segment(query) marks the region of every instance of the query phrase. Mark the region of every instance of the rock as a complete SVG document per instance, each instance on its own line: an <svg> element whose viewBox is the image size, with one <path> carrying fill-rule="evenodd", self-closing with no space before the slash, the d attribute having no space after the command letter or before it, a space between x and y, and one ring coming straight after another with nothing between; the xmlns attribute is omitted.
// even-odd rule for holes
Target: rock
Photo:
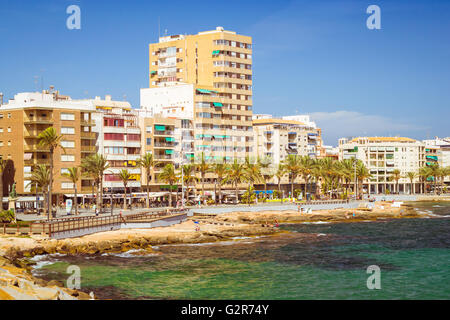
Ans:
<svg viewBox="0 0 450 320"><path fill-rule="evenodd" d="M47 285L45 286L51 287L49 286L64 287L64 284L62 282L55 280L51 280L45 284Z"/></svg>
<svg viewBox="0 0 450 320"><path fill-rule="evenodd" d="M57 300L59 295L59 293L58 289L46 287L37 287L33 289L38 299L43 300Z"/></svg>
<svg viewBox="0 0 450 320"><path fill-rule="evenodd" d="M9 294L0 288L0 300L14 300L14 298Z"/></svg>
<svg viewBox="0 0 450 320"><path fill-rule="evenodd" d="M34 292L27 292L17 287L11 286L8 286L0 288L9 295L15 300L38 300L38 299L34 294Z"/></svg>

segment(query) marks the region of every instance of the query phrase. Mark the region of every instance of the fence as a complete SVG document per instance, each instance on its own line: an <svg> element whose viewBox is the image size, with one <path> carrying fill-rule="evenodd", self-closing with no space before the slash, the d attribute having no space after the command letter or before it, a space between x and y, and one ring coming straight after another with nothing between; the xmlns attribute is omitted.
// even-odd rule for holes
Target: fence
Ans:
<svg viewBox="0 0 450 320"><path fill-rule="evenodd" d="M157 220L163 217L184 213L185 210L170 209L165 211L151 212L147 212L122 216L118 215L108 216L96 216L61 218L53 219L49 221L40 221L31 223L27 226L20 226L19 222L16 225L8 223L3 223L0 227L0 234L28 235L37 234L45 234L51 237L58 234L83 230L95 229L101 231L105 231L105 227L120 227L121 223L132 221L146 221Z"/></svg>

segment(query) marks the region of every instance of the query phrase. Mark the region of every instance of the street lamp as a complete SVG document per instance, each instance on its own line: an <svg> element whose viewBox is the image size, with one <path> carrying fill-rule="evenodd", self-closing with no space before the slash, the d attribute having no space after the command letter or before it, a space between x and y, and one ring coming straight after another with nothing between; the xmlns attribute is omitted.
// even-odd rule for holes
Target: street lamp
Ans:
<svg viewBox="0 0 450 320"><path fill-rule="evenodd" d="M357 177L356 173L357 163L356 155L354 158L354 178L355 194L355 201L357 198Z"/></svg>

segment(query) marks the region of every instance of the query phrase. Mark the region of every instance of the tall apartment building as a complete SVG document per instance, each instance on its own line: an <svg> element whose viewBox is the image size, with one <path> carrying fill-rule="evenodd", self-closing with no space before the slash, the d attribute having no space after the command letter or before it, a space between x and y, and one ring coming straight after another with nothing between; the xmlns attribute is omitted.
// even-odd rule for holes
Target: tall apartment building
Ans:
<svg viewBox="0 0 450 320"><path fill-rule="evenodd" d="M409 193L410 189L410 181L405 176L407 172L418 172L421 167L425 166L425 144L419 141L413 139L402 137L360 137L350 140L343 138L339 139L339 160L345 159L356 158L362 161L369 170L373 177L364 183L364 188L371 194L385 193L388 188L390 192L395 192L395 187L396 181L391 180L390 177L395 169L400 170L402 178L399 181L399 189L400 193ZM417 179L414 185L413 193L421 191L421 185Z"/></svg>
<svg viewBox="0 0 450 320"><path fill-rule="evenodd" d="M254 156L266 157L270 157L275 165L283 162L287 155L292 154L302 156L308 155L313 158L317 158L318 153L318 149L321 145L321 130L314 125L294 120L281 119L271 118L271 116L256 115L253 121L254 143Z"/></svg>
<svg viewBox="0 0 450 320"><path fill-rule="evenodd" d="M112 97L108 95L103 99L97 98L88 100L95 108L95 113L92 115L95 125L92 130L97 134L98 138L96 142L96 147L99 153L103 155L107 159L110 166L104 176L103 188L108 188L114 193L123 193L123 182L119 179L118 174L122 169L128 170L131 175L130 181L128 183L128 190L132 192L139 192L141 187L141 171L136 162L141 157L141 132L138 119L138 113L132 109L130 104L125 101L115 101L110 98Z"/></svg>
<svg viewBox="0 0 450 320"><path fill-rule="evenodd" d="M141 108L152 113L192 121L194 134L194 153L197 158L203 152L207 159L213 161L231 161L235 159L244 160L244 157L253 155L252 110L252 42L251 37L240 35L219 27L215 30L203 32L193 35L177 35L160 38L158 43L150 44L149 50L150 54L150 84L149 88L141 90Z"/></svg>
<svg viewBox="0 0 450 320"><path fill-rule="evenodd" d="M38 164L50 165L50 149L39 146L39 134L49 127L54 127L58 134L62 136L61 144L65 149L57 148L54 155L54 161L53 204L63 200L62 194L73 193L73 184L61 176L70 167L75 167L80 165L83 158L95 153L95 143L96 137L92 129L94 125L93 118L95 107L84 101L73 100L69 97L60 95L58 91L46 90L41 93L37 92L16 94L12 100L0 107L0 157L8 161L6 186L4 187L3 194L7 194L13 182L16 182L16 192L20 195L32 195L29 177ZM91 183L90 178L82 177L78 183L78 189L80 193L89 192Z"/></svg>
<svg viewBox="0 0 450 320"><path fill-rule="evenodd" d="M450 137L444 138L435 137L435 139L422 140L426 146L426 165L430 165L436 162L441 167L450 167ZM450 177L448 176L444 178L444 182L448 185L450 184Z"/></svg>

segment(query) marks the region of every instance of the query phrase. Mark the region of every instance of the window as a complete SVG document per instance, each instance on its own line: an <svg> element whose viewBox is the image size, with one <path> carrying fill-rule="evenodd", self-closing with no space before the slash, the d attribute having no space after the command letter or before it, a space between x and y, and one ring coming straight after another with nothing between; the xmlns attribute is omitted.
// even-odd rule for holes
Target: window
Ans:
<svg viewBox="0 0 450 320"><path fill-rule="evenodd" d="M4 132L3 128L0 128L0 133L3 133Z"/></svg>
<svg viewBox="0 0 450 320"><path fill-rule="evenodd" d="M138 134L127 134L127 141L140 141L140 135Z"/></svg>
<svg viewBox="0 0 450 320"><path fill-rule="evenodd" d="M75 129L72 127L61 127L61 134L75 134Z"/></svg>
<svg viewBox="0 0 450 320"><path fill-rule="evenodd" d="M61 174L69 173L69 170L66 168L61 168L61 172L60 170Z"/></svg>
<svg viewBox="0 0 450 320"><path fill-rule="evenodd" d="M151 145L151 141L152 139L151 138L147 138L146 140L146 144L149 145Z"/></svg>
<svg viewBox="0 0 450 320"><path fill-rule="evenodd" d="M61 143L62 147L67 148L75 148L75 141L61 141Z"/></svg>
<svg viewBox="0 0 450 320"><path fill-rule="evenodd" d="M107 140L123 141L124 139L124 134L122 133L105 133L104 135L104 139Z"/></svg>
<svg viewBox="0 0 450 320"><path fill-rule="evenodd" d="M0 113L0 119L3 119L3 113Z"/></svg>
<svg viewBox="0 0 450 320"><path fill-rule="evenodd" d="M61 120L67 120L71 121L75 120L75 115L72 113L61 113Z"/></svg>
<svg viewBox="0 0 450 320"><path fill-rule="evenodd" d="M152 126L146 126L146 131L147 133L151 133L152 131Z"/></svg>
<svg viewBox="0 0 450 320"><path fill-rule="evenodd" d="M0 141L0 147L3 147L3 141Z"/></svg>
<svg viewBox="0 0 450 320"><path fill-rule="evenodd" d="M61 184L61 188L64 189L72 189L74 188L74 184L70 182L62 182Z"/></svg>
<svg viewBox="0 0 450 320"><path fill-rule="evenodd" d="M105 154L124 154L124 148L122 147L105 147L104 150Z"/></svg>
<svg viewBox="0 0 450 320"><path fill-rule="evenodd" d="M7 132L11 132L11 127L8 127L7 130Z"/></svg>
<svg viewBox="0 0 450 320"><path fill-rule="evenodd" d="M11 113L8 113L7 115L7 119L8 117L10 120L11 116Z"/></svg>
<svg viewBox="0 0 450 320"><path fill-rule="evenodd" d="M8 146L11 146L11 141L9 140L8 142Z"/></svg>
<svg viewBox="0 0 450 320"><path fill-rule="evenodd" d="M73 155L61 155L61 161L66 162L74 162L75 160L75 156Z"/></svg>

